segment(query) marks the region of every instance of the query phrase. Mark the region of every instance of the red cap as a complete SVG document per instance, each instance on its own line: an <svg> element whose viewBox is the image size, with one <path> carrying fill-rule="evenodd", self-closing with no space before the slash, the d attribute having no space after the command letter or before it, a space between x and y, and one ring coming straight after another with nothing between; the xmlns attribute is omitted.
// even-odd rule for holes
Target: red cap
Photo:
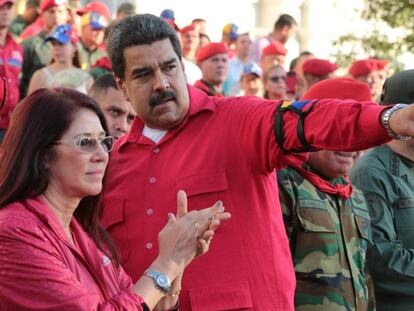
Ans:
<svg viewBox="0 0 414 311"><path fill-rule="evenodd" d="M309 88L301 98L301 100L314 99L323 99L327 98L340 99L350 99L360 101L372 101L371 92L369 86L365 83L356 80L351 78L332 78L324 80L318 82Z"/></svg>
<svg viewBox="0 0 414 311"><path fill-rule="evenodd" d="M111 16L112 17L109 9L105 4L99 1L95 1L89 3L83 8L77 10L77 14L80 15L93 12L97 13L105 17L108 21L111 20Z"/></svg>
<svg viewBox="0 0 414 311"><path fill-rule="evenodd" d="M43 0L40 5L40 9L42 13L43 12L47 10L52 7L62 5L67 5L67 1L65 0Z"/></svg>
<svg viewBox="0 0 414 311"><path fill-rule="evenodd" d="M268 55L285 55L287 54L287 50L282 43L275 41L263 49L262 54L263 56Z"/></svg>
<svg viewBox="0 0 414 311"><path fill-rule="evenodd" d="M314 58L316 59L311 59L306 61L303 65L303 72L309 74L316 76L324 76L334 72L338 67L338 65L327 60L323 59L318 59Z"/></svg>
<svg viewBox="0 0 414 311"><path fill-rule="evenodd" d="M362 76L368 75L370 72L375 71L384 70L387 65L388 65L388 61L369 58L369 59L354 61L351 66L349 70L349 74L355 78Z"/></svg>
<svg viewBox="0 0 414 311"><path fill-rule="evenodd" d="M15 0L0 0L0 6L5 5L3 4L9 3L14 4L15 2ZM1 103L1 98L0 101Z"/></svg>
<svg viewBox="0 0 414 311"><path fill-rule="evenodd" d="M189 31L193 31L197 29L196 28L194 24L190 24L190 25L184 27L180 29L180 33L184 34L185 33Z"/></svg>
<svg viewBox="0 0 414 311"><path fill-rule="evenodd" d="M225 53L229 52L227 46L222 42L220 42L216 43L212 42L200 48L197 53L196 58L197 63L201 62L217 54Z"/></svg>

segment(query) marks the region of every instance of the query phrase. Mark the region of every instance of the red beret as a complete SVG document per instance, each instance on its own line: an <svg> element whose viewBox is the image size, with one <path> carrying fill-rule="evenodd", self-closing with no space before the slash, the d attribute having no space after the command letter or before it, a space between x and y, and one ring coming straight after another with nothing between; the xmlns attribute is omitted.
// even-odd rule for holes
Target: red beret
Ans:
<svg viewBox="0 0 414 311"><path fill-rule="evenodd" d="M83 8L77 10L77 14L80 15L85 15L83 14L94 12L99 14L103 16L109 21L110 21L112 16L111 15L109 8L103 3L99 1L95 1L89 3Z"/></svg>
<svg viewBox="0 0 414 311"><path fill-rule="evenodd" d="M356 78L367 75L371 72L374 71L384 70L387 65L388 65L388 61L369 58L370 59L360 60L353 62L349 70L349 74L353 77Z"/></svg>
<svg viewBox="0 0 414 311"><path fill-rule="evenodd" d="M184 27L180 29L180 33L184 34L185 33L189 31L193 31L197 29L196 28L194 24L190 24L190 25Z"/></svg>
<svg viewBox="0 0 414 311"><path fill-rule="evenodd" d="M40 10L43 12L47 10L52 7L62 5L67 5L67 1L65 0L43 0L40 5Z"/></svg>
<svg viewBox="0 0 414 311"><path fill-rule="evenodd" d="M263 49L262 54L263 56L268 55L286 55L287 53L287 51L283 44L279 42L275 41Z"/></svg>
<svg viewBox="0 0 414 311"><path fill-rule="evenodd" d="M372 101L371 91L368 84L361 82L351 78L332 78L330 79L322 80L315 84L306 91L301 98L301 100L314 99L323 99L327 98L342 99L350 99L360 101Z"/></svg>
<svg viewBox="0 0 414 311"><path fill-rule="evenodd" d="M316 76L324 76L334 72L338 67L338 65L327 60L322 59L318 59L314 58L316 59L311 59L306 61L303 65L303 72L306 73Z"/></svg>
<svg viewBox="0 0 414 311"><path fill-rule="evenodd" d="M226 53L228 52L228 49L225 43L221 42L216 43L212 42L200 48L197 53L196 58L197 63L201 62L217 54Z"/></svg>

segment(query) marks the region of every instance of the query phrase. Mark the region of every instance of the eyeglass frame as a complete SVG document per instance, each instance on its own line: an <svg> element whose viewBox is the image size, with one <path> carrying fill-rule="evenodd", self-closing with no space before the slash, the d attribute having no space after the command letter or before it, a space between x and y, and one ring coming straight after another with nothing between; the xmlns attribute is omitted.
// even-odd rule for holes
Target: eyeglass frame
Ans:
<svg viewBox="0 0 414 311"><path fill-rule="evenodd" d="M84 139L94 140L96 142L102 147L105 152L109 154L112 151L115 144L115 138L109 135L101 138L87 137L77 137L72 139L55 141L55 144L62 144L69 145L73 146L76 150L82 153L89 154L91 154L97 151L98 145L98 144L94 144L96 146L94 150L90 151L82 150L80 144L81 140ZM112 142L111 147L110 149L106 148L104 144L102 142L106 139L107 139L110 138Z"/></svg>

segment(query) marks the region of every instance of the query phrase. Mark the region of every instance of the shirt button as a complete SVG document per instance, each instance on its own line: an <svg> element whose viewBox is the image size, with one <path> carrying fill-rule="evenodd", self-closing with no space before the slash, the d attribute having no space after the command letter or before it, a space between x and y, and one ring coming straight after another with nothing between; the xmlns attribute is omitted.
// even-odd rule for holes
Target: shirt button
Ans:
<svg viewBox="0 0 414 311"><path fill-rule="evenodd" d="M145 249L152 249L153 245L151 242L148 242L145 247L147 248Z"/></svg>
<svg viewBox="0 0 414 311"><path fill-rule="evenodd" d="M149 180L149 182L153 184L154 183L156 182L156 178L154 177L150 177Z"/></svg>
<svg viewBox="0 0 414 311"><path fill-rule="evenodd" d="M153 149L154 154L155 153L159 153L160 152L160 148L158 147L157 147Z"/></svg>
<svg viewBox="0 0 414 311"><path fill-rule="evenodd" d="M154 209L149 208L149 210L148 208L146 212L147 214L148 215L152 215L154 211L152 210Z"/></svg>

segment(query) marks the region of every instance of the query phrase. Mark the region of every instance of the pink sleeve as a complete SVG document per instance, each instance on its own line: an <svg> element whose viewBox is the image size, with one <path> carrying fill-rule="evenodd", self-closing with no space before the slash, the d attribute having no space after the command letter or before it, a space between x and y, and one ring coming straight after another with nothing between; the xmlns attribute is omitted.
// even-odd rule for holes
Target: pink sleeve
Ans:
<svg viewBox="0 0 414 311"><path fill-rule="evenodd" d="M8 310L34 309L41 310L142 310L142 299L130 291L130 287L127 283L127 276L121 273L121 281L125 285L124 289L107 301L103 302L98 294L83 286L65 264L65 259L60 256L57 250L58 246L54 246L40 228L33 229L33 224L27 225L27 229L22 225L4 228L0 232L0 296L1 306Z"/></svg>

